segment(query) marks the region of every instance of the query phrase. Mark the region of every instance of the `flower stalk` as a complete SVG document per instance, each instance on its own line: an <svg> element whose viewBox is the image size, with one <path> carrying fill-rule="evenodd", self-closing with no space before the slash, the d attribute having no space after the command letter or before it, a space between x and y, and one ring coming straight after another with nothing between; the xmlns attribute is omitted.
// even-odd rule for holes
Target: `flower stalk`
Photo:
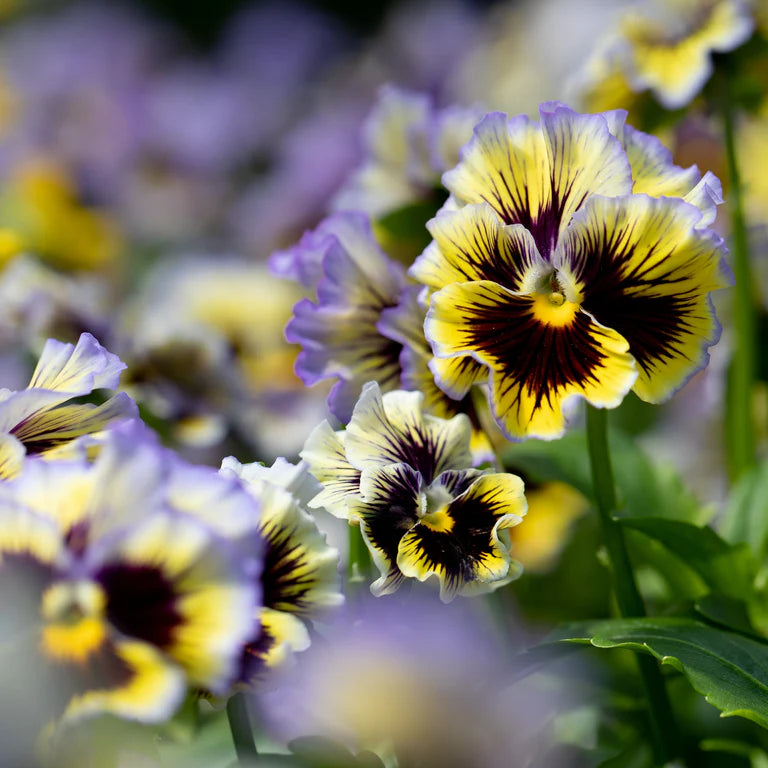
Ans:
<svg viewBox="0 0 768 768"><path fill-rule="evenodd" d="M605 547L613 579L613 585L619 612L625 618L646 616L644 603L637 587L622 528L613 515L617 508L617 501L612 467L607 437L607 411L587 405L587 433L594 497L600 520ZM677 736L671 706L660 669L655 659L639 653L636 658L649 705L649 723L656 764L663 765L678 754Z"/></svg>
<svg viewBox="0 0 768 768"><path fill-rule="evenodd" d="M735 280L733 303L734 347L728 384L725 425L729 475L734 481L755 463L755 439L751 406L756 364L755 360L756 342L755 305L740 175L735 145L734 112L729 90L728 61L721 61L718 98L723 130L729 181L728 206L730 213L732 264Z"/></svg>
<svg viewBox="0 0 768 768"><path fill-rule="evenodd" d="M226 705L226 710L235 749L239 764L244 768L255 765L258 760L258 753L253 736L246 699L244 693L238 692L231 696Z"/></svg>
<svg viewBox="0 0 768 768"><path fill-rule="evenodd" d="M361 583L365 583L369 580L371 560L364 540L359 525L349 525L349 547L347 571L347 579L350 584L358 585Z"/></svg>

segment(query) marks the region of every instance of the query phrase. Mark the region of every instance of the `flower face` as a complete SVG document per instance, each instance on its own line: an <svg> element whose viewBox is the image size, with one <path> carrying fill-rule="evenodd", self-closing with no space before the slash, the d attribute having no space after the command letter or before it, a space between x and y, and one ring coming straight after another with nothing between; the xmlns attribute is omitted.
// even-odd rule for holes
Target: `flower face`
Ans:
<svg viewBox="0 0 768 768"><path fill-rule="evenodd" d="M45 346L27 389L20 391L0 390L0 478L11 478L20 471L25 455L38 455L51 457L78 437L99 432L109 424L121 418L134 417L137 413L135 404L122 392L100 405L82 404L66 404L70 400L88 394L99 388L116 388L124 365L117 357L106 350L88 333L83 333L76 346L49 339Z"/></svg>
<svg viewBox="0 0 768 768"><path fill-rule="evenodd" d="M222 464L221 474L233 474L241 479L251 494L258 500L261 509L259 531L264 547L264 566L260 576L260 583L263 599L257 614L258 629L253 640L246 645L241 680L252 683L267 668L277 666L286 660L289 651L304 651L310 645L310 635L304 622L324 616L328 609L340 606L344 599L340 591L338 568L339 556L338 551L328 546L307 508L308 502L319 492L319 486L303 463L296 466L280 459L270 468L257 464L242 465L230 456Z"/></svg>
<svg viewBox="0 0 768 768"><path fill-rule="evenodd" d="M324 487L312 502L312 506L325 506L328 511L361 526L362 535L382 576L370 588L377 596L395 591L407 576L423 581L433 576L440 582L441 598L448 601L457 593L488 591L520 575L519 565L512 560L502 531L519 523L526 510L522 481L512 474L485 473L471 468L469 419L460 414L447 421L422 412L422 394L393 391L382 396L377 383L366 384L346 431L335 434L326 422L313 431L301 455Z"/></svg>
<svg viewBox="0 0 768 768"><path fill-rule="evenodd" d="M429 225L434 240L410 271L433 291L424 330L435 354L431 367L439 386L455 399L465 396L473 384L488 377L495 419L510 438L557 438L565 428L563 405L578 396L599 407L616 407L631 387L643 399L656 403L669 396L709 359L706 350L720 334L708 293L726 285L721 238L703 226L712 220L719 190L715 177L676 167L657 142L622 125L622 114L578 115L562 105L544 105L540 124L492 113L479 124L459 166L443 178L454 199Z"/></svg>
<svg viewBox="0 0 768 768"><path fill-rule="evenodd" d="M27 461L21 474L0 488L0 590L14 608L12 619L3 624L3 668L17 660L23 669L38 668L33 682L48 691L34 711L38 727L51 717L69 722L104 713L143 722L161 722L172 715L190 685L224 693L235 678L243 645L250 636L258 597L252 576L258 566L257 503L241 487L205 467L184 473L189 492L204 501L211 498L211 484L219 482L230 501L224 512L253 520L249 537L244 529L239 539L227 539L204 521L204 514L178 506L168 488L180 462L136 424L113 431L93 464L78 460L53 462ZM15 671L7 670L3 690L13 692Z"/></svg>

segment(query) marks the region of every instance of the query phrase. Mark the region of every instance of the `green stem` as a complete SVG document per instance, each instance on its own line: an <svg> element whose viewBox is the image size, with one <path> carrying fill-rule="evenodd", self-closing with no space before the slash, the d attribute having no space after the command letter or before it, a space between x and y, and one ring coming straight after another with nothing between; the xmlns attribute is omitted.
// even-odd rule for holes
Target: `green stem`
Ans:
<svg viewBox="0 0 768 768"><path fill-rule="evenodd" d="M645 606L636 584L622 528L612 515L618 509L612 468L607 438L607 411L587 406L587 435L594 494L602 529L605 546L613 578L613 585L618 607L623 618L645 616ZM660 669L655 659L639 653L636 658L649 705L650 728L656 763L661 766L679 754L677 735L670 703Z"/></svg>
<svg viewBox="0 0 768 768"><path fill-rule="evenodd" d="M754 286L751 272L747 234L743 209L742 190L735 144L734 113L729 91L728 61L722 61L719 73L719 103L723 128L729 179L728 206L730 212L732 264L735 280L733 300L734 346L729 375L725 424L730 478L735 480L755 463L755 439L751 406L755 373L756 334Z"/></svg>
<svg viewBox="0 0 768 768"><path fill-rule="evenodd" d="M359 525L349 526L349 552L347 570L347 579L351 587L355 588L369 579L371 567L371 561L369 553L362 536Z"/></svg>
<svg viewBox="0 0 768 768"><path fill-rule="evenodd" d="M258 754L253 736L246 698L243 693L236 693L227 701L226 710L237 758L242 767L256 765L258 758Z"/></svg>

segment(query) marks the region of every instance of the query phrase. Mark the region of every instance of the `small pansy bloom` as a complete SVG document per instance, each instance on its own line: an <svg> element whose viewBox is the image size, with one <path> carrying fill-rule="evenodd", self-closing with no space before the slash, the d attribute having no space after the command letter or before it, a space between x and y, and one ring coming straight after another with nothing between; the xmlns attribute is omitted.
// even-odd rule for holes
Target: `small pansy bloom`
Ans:
<svg viewBox="0 0 768 768"><path fill-rule="evenodd" d="M473 126L481 116L477 109L435 108L428 95L402 90L392 86L385 86L380 91L378 100L364 127L365 160L336 195L332 206L337 210L360 210L376 219L408 205L439 199L441 174L458 162L460 148L471 136Z"/></svg>
<svg viewBox="0 0 768 768"><path fill-rule="evenodd" d="M424 581L432 577L439 581L442 600L448 601L458 593L468 594L491 590L519 576L521 566L511 559L505 529L520 523L527 509L521 479L515 475L472 470L470 450L471 426L467 416L460 414L445 420L423 412L423 394L398 390L383 395L375 381L366 384L345 432L335 432L326 421L314 429L301 455L324 488L313 500L310 506L324 506L330 513L360 525L363 538L381 575L370 588L377 596L395 591L407 577Z"/></svg>
<svg viewBox="0 0 768 768"><path fill-rule="evenodd" d="M120 375L125 366L117 356L104 349L91 334L83 333L75 346L51 339L47 341L27 388L19 391L0 390L0 478L7 479L19 473L25 456L37 455L52 459L78 437L98 433L115 421L137 416L136 406L125 393L119 393L100 405L68 402L102 388L113 389L117 387Z"/></svg>
<svg viewBox="0 0 768 768"><path fill-rule="evenodd" d="M327 378L338 378L328 397L329 410L342 424L348 422L362 387L369 380L377 380L383 392L398 389L420 390L425 393L425 408L436 415L446 418L465 411L477 422L469 397L461 403L452 400L436 386L428 365L431 351L423 333L426 308L419 299L420 286L408 282L401 265L388 257L375 240L368 217L358 212L344 212L328 217L315 230L307 232L295 248L273 254L270 265L276 274L299 282L306 288L317 292L317 303L305 298L296 305L293 318L286 327L286 339L302 346L296 362L296 372L308 386ZM478 427L473 434L473 454L476 464L492 458L492 451L484 434Z"/></svg>
<svg viewBox="0 0 768 768"><path fill-rule="evenodd" d="M456 399L464 397L474 383L488 380L494 417L509 438L557 438L565 428L564 405L573 398L583 398L596 407L616 407L630 389L647 402L659 402L667 398L708 362L707 348L718 340L720 330L708 294L729 284L722 239L708 228L721 195L718 181L710 174L700 175L697 168L678 168L658 141L623 124L623 111L581 116L560 103L542 105L540 123L492 112L479 123L459 165L442 178L453 197L428 227L434 239L410 271L432 291L424 330L435 355L430 365L440 388Z"/></svg>
<svg viewBox="0 0 768 768"><path fill-rule="evenodd" d="M251 539L228 540L191 509L180 509L169 492L170 480L181 462L136 421L113 430L93 463L78 459L51 462L29 459L18 477L0 486L0 585L6 606L14 606L12 620L3 623L3 697L14 694L14 664L38 670L34 682L46 691L38 706L39 726L53 718L69 724L94 715L108 714L142 722L162 722L171 716L191 686L224 693L236 676L243 645L250 637L258 596L253 573L259 568L259 547L254 524ZM258 520L258 503L234 481L222 477L209 467L188 468L184 475L190 495L200 488L199 505L211 499L211 483L221 484L230 507L220 511Z"/></svg>
<svg viewBox="0 0 768 768"><path fill-rule="evenodd" d="M243 465L231 456L222 462L221 474L237 476L260 504L259 532L263 547L263 568L259 578L263 604L257 609L255 638L245 645L240 681L247 684L257 682L267 668L277 667L286 661L291 652L306 650L310 646L309 622L324 617L330 609L340 606L345 600L340 591L339 552L328 546L308 508L308 503L320 490L319 483L309 474L306 464L294 465L280 458L269 468L256 463Z"/></svg>
<svg viewBox="0 0 768 768"><path fill-rule="evenodd" d="M650 6L628 12L621 21L621 35L626 44L627 73L635 90L650 89L662 105L670 110L684 107L698 94L713 72L711 54L730 51L745 42L752 34L754 26L749 0L656 0Z"/></svg>

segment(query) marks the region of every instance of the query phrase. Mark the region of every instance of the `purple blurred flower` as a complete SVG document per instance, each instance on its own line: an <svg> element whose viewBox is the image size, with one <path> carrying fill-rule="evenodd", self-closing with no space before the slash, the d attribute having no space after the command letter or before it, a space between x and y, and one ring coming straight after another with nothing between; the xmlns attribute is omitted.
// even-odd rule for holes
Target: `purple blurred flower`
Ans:
<svg viewBox="0 0 768 768"><path fill-rule="evenodd" d="M321 643L316 643L281 680L275 690L259 698L262 719L278 738L284 739L312 733L340 740L357 749L366 748L396 756L400 765L439 765L445 768L522 768L545 742L543 721L554 706L543 693L511 685L514 671L487 623L487 617L466 602L444 606L414 594L359 604L332 627Z"/></svg>

